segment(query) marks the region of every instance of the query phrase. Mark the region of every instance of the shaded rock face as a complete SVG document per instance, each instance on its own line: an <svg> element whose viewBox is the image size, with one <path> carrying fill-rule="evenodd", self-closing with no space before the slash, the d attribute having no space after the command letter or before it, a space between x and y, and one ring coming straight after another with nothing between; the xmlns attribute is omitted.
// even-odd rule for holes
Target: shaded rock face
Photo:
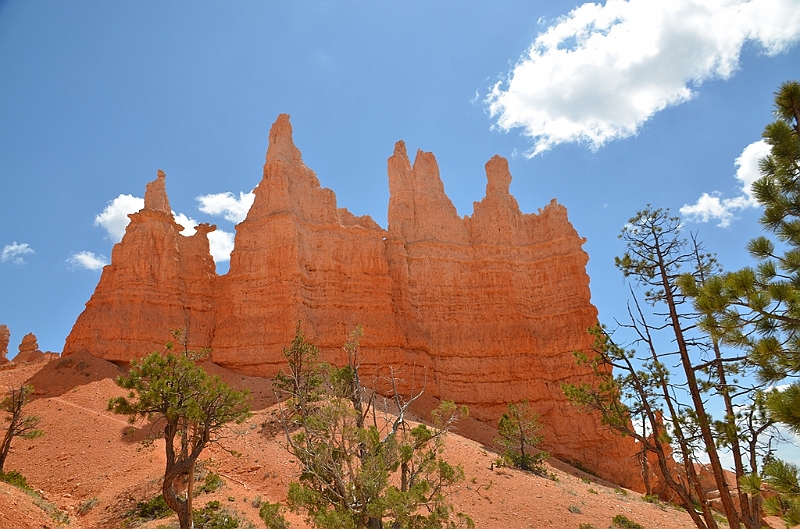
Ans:
<svg viewBox="0 0 800 529"><path fill-rule="evenodd" d="M605 431L597 418L567 404L559 385L589 380L589 370L575 365L572 351L589 351L592 341L586 330L596 322L597 311L591 304L583 241L568 221L566 209L553 201L537 214L522 214L509 189L511 178L506 160L497 155L486 163L486 198L474 204L473 216L461 218L445 192L433 154L419 151L412 164L401 141L388 161L390 196L387 231L367 216L359 218L337 205L333 191L321 187L293 142L288 115L281 115L273 126L262 179L255 190L255 201L245 220L238 225L228 274L216 276L206 234L215 227L203 225L192 238L182 236L170 210L162 173L147 186L144 209L134 214L121 242L116 245L95 292L67 340L63 355L84 351L111 361L127 361L164 346L171 329L188 328L190 347L213 347L212 361L248 375L272 376L283 366L282 348L289 344L299 319L308 338L318 345L328 361L342 362L342 343L357 324L365 329L360 351L363 381L386 379L391 369L404 395L424 389L428 395L468 405L473 416L495 422L508 403L527 399L542 416L547 449L560 458L579 461L600 475L624 485L641 488L633 442Z"/></svg>

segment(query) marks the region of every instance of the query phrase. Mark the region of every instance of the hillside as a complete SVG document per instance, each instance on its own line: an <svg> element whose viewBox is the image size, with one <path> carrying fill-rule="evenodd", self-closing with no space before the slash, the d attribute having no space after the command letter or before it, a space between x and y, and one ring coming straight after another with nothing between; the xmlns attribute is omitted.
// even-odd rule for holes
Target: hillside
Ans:
<svg viewBox="0 0 800 529"><path fill-rule="evenodd" d="M47 363L0 371L0 386L8 387L28 380L35 388L35 399L28 407L29 413L41 416L45 437L33 441L16 440L7 463L7 470L19 470L46 500L69 515L71 527L79 529L104 529L122 527L122 516L140 501L157 496L164 465L163 444L157 441L150 446L142 443L149 433L147 424L129 425L124 418L105 411L109 397L122 394L112 379L121 370L112 363L86 355L78 354ZM615 515L622 514L650 529L676 529L690 526L689 517L681 511L644 502L640 495L601 481L556 460L548 462L555 481L511 469L490 467L497 454L479 440L487 442L495 435L484 423L467 420L461 424L460 433L448 436L446 457L449 461L463 465L467 479L451 497L457 509L472 515L477 527L576 528L583 522L606 529ZM273 416L276 409L269 379L238 375L209 363L207 369L221 375L228 383L252 391L254 416L241 426L234 428L220 446L213 446L204 453L205 467L221 475L226 483L217 492L198 496L196 508L213 499L233 508L257 527L264 527L257 515L256 500L284 501L288 483L297 478L298 469L282 446L283 434ZM21 491L0 483L0 529L28 529L58 526ZM294 528L306 528L301 517L289 515ZM162 519L141 526L150 529L168 522Z"/></svg>

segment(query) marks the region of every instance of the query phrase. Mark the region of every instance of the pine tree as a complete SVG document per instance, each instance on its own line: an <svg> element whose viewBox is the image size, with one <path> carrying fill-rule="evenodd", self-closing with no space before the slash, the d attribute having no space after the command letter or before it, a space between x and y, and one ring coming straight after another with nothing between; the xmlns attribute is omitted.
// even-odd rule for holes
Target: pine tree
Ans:
<svg viewBox="0 0 800 529"><path fill-rule="evenodd" d="M42 436L43 432L37 428L40 418L32 415L24 415L24 408L30 400L30 396L33 391L33 387L29 385L23 385L17 388L10 388L8 394L0 403L0 410L6 412L8 424L0 446L0 474L3 473L5 462L11 447L12 440L16 437L31 439Z"/></svg>
<svg viewBox="0 0 800 529"><path fill-rule="evenodd" d="M536 446L540 444L544 438L540 432L542 428L539 415L531 408L528 399L517 403L507 403L507 411L500 418L498 422L498 432L499 436L495 441L504 448L503 456L514 466L523 470L530 471L541 475L545 473L544 462L550 455L543 451L534 452Z"/></svg>
<svg viewBox="0 0 800 529"><path fill-rule="evenodd" d="M242 423L249 415L248 394L231 388L217 377L209 375L194 362L199 356L186 349L176 353L168 346L167 353L154 352L139 360L132 360L129 372L117 378L116 384L130 391L127 397L117 397L110 399L108 406L111 411L129 416L131 422L141 419L154 420L163 425L166 456L166 467L162 485L162 494L167 505L177 513L181 529L190 529L192 525L193 476L196 462L207 444L215 442L220 431L230 422ZM186 496L181 498L182 480L188 476Z"/></svg>

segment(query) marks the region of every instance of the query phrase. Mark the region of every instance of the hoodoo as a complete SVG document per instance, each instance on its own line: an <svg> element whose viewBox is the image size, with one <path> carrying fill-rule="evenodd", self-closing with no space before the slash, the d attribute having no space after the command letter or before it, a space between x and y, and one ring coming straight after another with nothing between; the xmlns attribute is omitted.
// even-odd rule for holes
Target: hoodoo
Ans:
<svg viewBox="0 0 800 529"><path fill-rule="evenodd" d="M191 237L182 236L170 210L163 172L147 186L144 209L132 215L123 240L116 245L94 293L66 341L64 355L85 351L111 361L126 361L163 347L171 329L188 328L191 347L213 347L212 361L245 374L272 376L282 367L282 348L291 342L297 320L330 361L341 360L341 346L349 331L359 324L364 328L361 350L363 367L368 375L392 367L405 392L421 388L424 380L426 394L468 405L472 416L495 422L508 403L528 399L543 419L546 448L559 458L579 461L599 475L623 485L636 487L641 483L632 440L616 437L601 426L599 419L568 404L560 388L561 383L589 380L589 370L575 364L572 351L589 351L592 341L586 330L596 322L597 312L591 302L583 241L568 221L566 208L553 201L536 214L523 214L509 190L511 178L506 160L496 155L486 165L486 196L475 204L472 216L459 217L443 186L434 154L419 151L412 163L401 140L388 160L389 190L388 230L384 230L368 216L358 217L337 206L334 192L322 187L294 144L288 115L280 115L272 127L262 179L255 190L255 200L245 220L237 226L229 273L217 276L206 235L216 227L202 224Z"/></svg>

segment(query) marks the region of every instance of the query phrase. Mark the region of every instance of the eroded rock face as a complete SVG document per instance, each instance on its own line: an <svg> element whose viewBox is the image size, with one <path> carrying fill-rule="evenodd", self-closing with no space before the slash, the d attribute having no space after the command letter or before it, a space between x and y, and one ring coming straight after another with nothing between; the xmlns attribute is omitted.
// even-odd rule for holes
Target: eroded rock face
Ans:
<svg viewBox="0 0 800 529"><path fill-rule="evenodd" d="M126 361L162 347L170 329L188 327L192 347L213 346L212 361L247 374L272 376L283 366L282 349L290 343L298 320L329 361L342 362L342 344L356 324L365 328L361 347L362 381L393 370L404 394L425 387L426 394L468 405L473 416L495 422L508 403L527 399L542 416L547 447L557 457L580 462L604 477L627 486L640 486L633 442L615 436L600 426L599 419L567 404L559 385L589 380L589 370L576 366L571 352L590 349L591 339L585 330L596 322L597 312L591 304L583 241L568 222L566 209L554 201L536 214L522 214L509 189L511 178L506 160L496 155L486 165L486 198L474 204L473 216L461 218L445 192L433 154L419 151L412 164L401 141L388 161L390 195L388 231L381 229L370 217L357 217L337 207L334 192L321 186L293 143L289 118L282 114L273 126L262 179L247 218L237 226L229 273L217 277L208 249L207 224L191 237L182 237L170 211L162 173L146 187L145 208L132 216L123 240L117 244L95 292L66 342L64 355L84 350L108 360Z"/></svg>

